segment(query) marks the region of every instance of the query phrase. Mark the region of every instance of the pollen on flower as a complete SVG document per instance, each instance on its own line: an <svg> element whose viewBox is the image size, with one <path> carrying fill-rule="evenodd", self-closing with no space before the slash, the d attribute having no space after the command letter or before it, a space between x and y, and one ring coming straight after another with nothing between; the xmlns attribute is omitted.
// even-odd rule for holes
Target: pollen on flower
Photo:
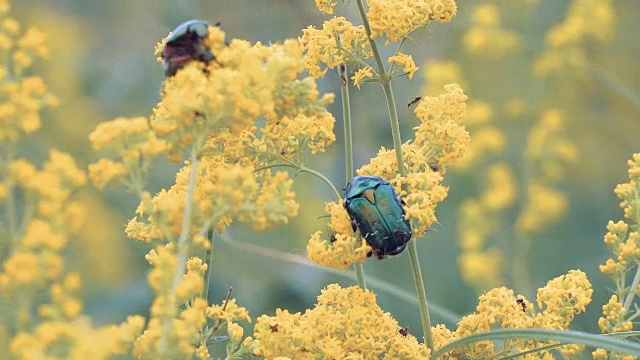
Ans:
<svg viewBox="0 0 640 360"><path fill-rule="evenodd" d="M363 25L355 26L343 17L335 17L324 22L322 29L317 29L312 26L307 27L303 32L301 39L304 50L304 66L314 78L318 78L323 77L329 68L333 68L341 64L357 64L361 60L372 56L371 48L364 29ZM326 65L323 69L322 64Z"/></svg>
<svg viewBox="0 0 640 360"><path fill-rule="evenodd" d="M382 36L386 36L388 42L396 42L410 35L410 33L420 28L424 27L432 20L443 23L451 21L456 14L457 10L456 4L454 0L427 0L415 1L393 0L368 0L369 9L366 15L371 27L371 35L373 39Z"/></svg>
<svg viewBox="0 0 640 360"><path fill-rule="evenodd" d="M236 299L230 299L221 305L212 305L206 308L206 316L210 319L215 321L219 321L234 322L240 320L244 320L250 322L252 322L248 312L244 307L237 305Z"/></svg>
<svg viewBox="0 0 640 360"><path fill-rule="evenodd" d="M367 255L370 253L371 249L366 243L364 239L359 236L338 233L331 236L330 239L323 239L321 230L311 235L307 248L307 257L315 263L324 266L339 269L345 269L356 263L362 263L367 259Z"/></svg>
<svg viewBox="0 0 640 360"><path fill-rule="evenodd" d="M591 301L593 290L589 281L585 273L578 270L572 270L565 274L549 281L545 287L538 290L537 301L540 308L544 307L543 311L536 316L536 323L549 327L552 323L562 329L567 329L569 325L577 313L585 312L587 306Z"/></svg>
<svg viewBox="0 0 640 360"><path fill-rule="evenodd" d="M240 341L242 338L244 334L244 332L243 328L239 325L235 323L231 322L230 321L227 325L227 329L230 339L232 343L236 343Z"/></svg>
<svg viewBox="0 0 640 360"><path fill-rule="evenodd" d="M319 11L326 14L333 14L334 10L332 9L337 5L337 1L329 0L315 0L315 4Z"/></svg>
<svg viewBox="0 0 640 360"><path fill-rule="evenodd" d="M407 74L409 79L412 79L414 73L420 69L415 64L411 55L400 53L396 54L396 55L389 57L388 62L396 64L403 67L403 71Z"/></svg>
<svg viewBox="0 0 640 360"><path fill-rule="evenodd" d="M366 80L373 77L374 76L373 72L373 68L369 66L365 66L357 70L352 77L353 82L356 87L360 88L361 84Z"/></svg>
<svg viewBox="0 0 640 360"><path fill-rule="evenodd" d="M398 322L378 307L374 293L355 286L346 288L342 288L336 284L330 284L318 297L317 305L303 314L299 313L292 314L285 310L277 309L275 316L262 316L257 320L254 330L254 336L260 341L259 348L265 358L287 357L293 359L324 358L345 359L356 356L365 359L376 359L385 354L394 354L393 358L409 358L413 359L428 358L429 352L425 345L418 343L413 335L403 336L398 333Z"/></svg>
<svg viewBox="0 0 640 360"><path fill-rule="evenodd" d="M585 274L579 271L572 270L567 274L559 277L548 282L547 286L538 290L538 305L542 309L537 313L533 303L520 295L514 296L514 291L503 287L490 290L479 297L479 302L475 313L463 317L458 324L457 329L453 332L442 326L438 327L434 330L434 337L436 349L453 340L474 334L486 332L498 328L530 328L567 329L576 314L584 311L586 306L591 300L593 290ZM506 341L499 343L488 341L482 341L471 347L461 348L455 352L455 357L486 358L492 358L499 354L508 354L513 355L536 349L536 355L542 358L550 358L551 354L538 349L555 342L543 341ZM529 305L526 312L522 311L522 307L518 300ZM567 354L577 349L569 347L565 349Z"/></svg>
<svg viewBox="0 0 640 360"><path fill-rule="evenodd" d="M467 98L457 84L445 85L446 93L439 96L423 98L416 107L415 112L422 124L415 128L415 138L402 145L405 168L408 174L404 177L398 176L398 166L394 151L383 148L369 163L356 171L358 175L375 175L387 180L393 185L405 202L406 219L411 221L414 237L420 237L436 221L435 208L447 195L448 189L440 184L447 166L454 164L465 152L469 141L469 135L461 124L465 115L465 102ZM432 166L436 166L440 171L433 171Z"/></svg>
<svg viewBox="0 0 640 360"><path fill-rule="evenodd" d="M630 331L632 330L633 326L632 322L626 320L627 310L623 308L622 304L618 299L617 295L612 295L608 303L602 307L604 317L599 318L598 325L602 333L612 333Z"/></svg>

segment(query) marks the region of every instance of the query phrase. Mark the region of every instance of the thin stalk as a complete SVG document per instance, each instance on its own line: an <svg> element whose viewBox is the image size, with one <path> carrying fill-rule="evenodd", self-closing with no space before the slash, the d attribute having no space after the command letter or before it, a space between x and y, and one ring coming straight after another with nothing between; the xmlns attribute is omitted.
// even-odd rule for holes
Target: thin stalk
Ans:
<svg viewBox="0 0 640 360"><path fill-rule="evenodd" d="M321 271L345 277L354 280L355 276L351 271L335 269L318 265L308 260L306 257L264 247L241 242L234 240L228 234L224 233L220 237L221 240L234 248L251 255L269 258L275 261L283 261L312 268ZM372 287L379 289L392 295L401 300L411 304L418 304L416 297L413 293L402 288L395 284L390 283L371 275L367 277ZM447 325L454 326L460 321L461 315L455 313L442 306L436 304L430 303L430 311L443 320Z"/></svg>
<svg viewBox="0 0 640 360"><path fill-rule="evenodd" d="M377 45L371 37L371 30L370 26L366 17L366 12L362 0L356 0L356 2L361 20L362 20L366 35L372 50L373 56L375 60L378 70L380 77L386 77L386 74L383 63L378 50Z"/></svg>
<svg viewBox="0 0 640 360"><path fill-rule="evenodd" d="M426 345L432 352L434 349L434 344L430 318L424 283L417 253L417 243L415 238L414 240L409 242L408 251L409 258L417 294L422 326L423 327L424 339Z"/></svg>
<svg viewBox="0 0 640 360"><path fill-rule="evenodd" d="M640 283L640 266L638 266L631 285L629 288L629 292L626 297L623 304L623 308L628 311L629 311L634 299L636 291L637 288Z"/></svg>
<svg viewBox="0 0 640 360"><path fill-rule="evenodd" d="M353 144L350 106L349 87L347 75L347 68L345 64L338 67L338 71L341 79L341 88L342 110L344 127L345 159L345 175L346 179L345 184L350 182L354 173L353 156ZM354 269L357 281L359 287L366 289L366 281L364 271L364 266L360 263L354 264Z"/></svg>
<svg viewBox="0 0 640 360"><path fill-rule="evenodd" d="M470 335L453 341L442 347L436 351L432 352L431 359L436 360L451 351L465 346L469 346L475 343L486 340L496 341L512 338L538 340L553 340L573 344L582 344L591 347L598 348L598 347L625 354L636 355L640 354L640 344L635 342L617 339L606 336L587 333L569 330L555 330L547 329L531 328L529 329L501 329L480 333Z"/></svg>
<svg viewBox="0 0 640 360"><path fill-rule="evenodd" d="M432 352L434 348L433 335L432 333L430 317L424 282L417 252L417 245L416 238L409 242L408 253L418 300L425 344ZM401 146L401 140L397 110L390 82L382 84L387 102L389 113L395 152L398 166L398 171L401 176L406 176L406 169L404 165L403 156Z"/></svg>
<svg viewBox="0 0 640 360"><path fill-rule="evenodd" d="M329 188L332 192L337 201L340 202L341 198L342 198L336 187L334 185L328 178L319 172L315 170L308 168L304 166L301 166L299 170L301 171L299 172L305 172L313 175L317 177L324 182Z"/></svg>
<svg viewBox="0 0 640 360"><path fill-rule="evenodd" d="M197 155L197 150L193 145L190 157L191 166L189 178L187 185L185 200L185 205L183 213L183 222L180 234L177 241L176 252L177 250L176 261L176 267L170 291L170 296L175 297L177 286L183 276L186 266L186 262L188 254L188 245L187 241L189 237L189 231L191 226L191 222L193 199L193 195L196 187L197 171L199 161ZM168 337L171 331L172 320L165 318L165 322L163 325L163 334L160 343L161 354L167 350L168 341Z"/></svg>
<svg viewBox="0 0 640 360"><path fill-rule="evenodd" d="M407 175L404 165L402 150L401 145L402 145L398 119L397 110L390 81L382 84L388 108L390 122L394 147L398 169L399 174L403 177Z"/></svg>
<svg viewBox="0 0 640 360"><path fill-rule="evenodd" d="M214 254L213 249L215 234L215 232L212 228L208 233L208 237L210 241L211 247L209 250L209 259L207 272L207 276L205 294L205 300L207 300L208 302L209 296L209 292L212 280L212 267Z"/></svg>
<svg viewBox="0 0 640 360"><path fill-rule="evenodd" d="M333 194L337 202L341 202L340 201L342 197L333 183L325 176L319 172L310 168L308 168L302 165L295 164L291 162L276 164L272 164L261 167L254 171L259 171L271 168L282 167L287 167L291 168L296 169L300 172L308 173L313 175L317 177L325 183Z"/></svg>
<svg viewBox="0 0 640 360"><path fill-rule="evenodd" d="M18 225L15 194L17 190L12 181L8 183L7 194L8 194L6 202L7 222L8 233L10 238L7 248L8 248L10 253L12 251L19 237L18 230Z"/></svg>
<svg viewBox="0 0 640 360"><path fill-rule="evenodd" d="M378 68L379 80L383 88L388 109L391 128L399 175L403 176L407 175L404 164L401 145L402 145L397 110L390 81L391 81L391 75L385 71L384 66L375 42L371 37L371 31L362 0L356 0L359 13ZM431 351L434 349L430 318L427 303L424 283L417 254L417 245L415 239L409 243L409 256L419 305L421 320L423 326L424 340L426 344Z"/></svg>
<svg viewBox="0 0 640 360"><path fill-rule="evenodd" d="M353 155L353 144L352 131L350 107L349 88L347 74L347 69L346 65L341 65L339 68L339 74L342 81L341 91L343 119L344 127L345 156L346 176L346 180L345 184L349 182L354 174Z"/></svg>

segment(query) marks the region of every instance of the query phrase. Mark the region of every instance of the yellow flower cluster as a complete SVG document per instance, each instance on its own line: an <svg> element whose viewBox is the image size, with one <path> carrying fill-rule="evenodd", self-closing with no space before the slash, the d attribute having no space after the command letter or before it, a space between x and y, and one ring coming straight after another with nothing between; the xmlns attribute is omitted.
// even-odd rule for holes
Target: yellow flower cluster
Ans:
<svg viewBox="0 0 640 360"><path fill-rule="evenodd" d="M0 294L8 300L19 301L32 297L36 290L46 288L49 284L62 276L64 262L59 253L66 247L67 239L78 231L83 220L83 211L71 198L72 193L86 183L86 175L77 168L72 158L67 154L52 150L49 159L40 171L24 159L16 160L8 164L2 164L2 172L7 176L3 183L7 186L7 197L0 203L16 211L17 194L28 200L21 210L12 221L17 222L7 224L11 230L8 237L2 239L2 246L13 250L2 254L3 268L0 274Z"/></svg>
<svg viewBox="0 0 640 360"><path fill-rule="evenodd" d="M246 309L237 305L235 299L228 299L221 305L208 305L206 299L202 297L205 283L204 276L209 266L196 257L190 258L186 263L186 273L181 276L181 281L176 283L174 277L176 273L176 263L175 246L171 244L151 251L146 257L153 268L149 275L149 282L156 295L150 309L150 318L144 332L135 340L133 353L136 357L144 359L169 358L186 358L196 354L203 358L209 352L205 346L199 347L195 344L207 344L215 332L226 326L232 337L238 337L234 341L238 342L243 333L234 322L241 320L251 321ZM213 324L207 331L204 326L209 322Z"/></svg>
<svg viewBox="0 0 640 360"><path fill-rule="evenodd" d="M307 257L314 262L320 265L340 269L345 269L355 263L363 263L371 252L371 249L364 239L356 234L353 230L350 218L342 204L331 202L325 206L325 212L330 214L330 219L329 226L333 232L329 240L323 239L321 230L312 235L307 246Z"/></svg>
<svg viewBox="0 0 640 360"><path fill-rule="evenodd" d="M544 76L554 73L563 74L570 70L584 70L588 68L588 54L583 47L585 43L589 41L604 42L613 36L615 25L615 14L612 0L593 1L589 0L576 0L571 3L566 17L563 22L550 30L546 36L546 50L538 57L533 66L533 71L536 76Z"/></svg>
<svg viewBox="0 0 640 360"><path fill-rule="evenodd" d="M182 358L194 355L208 360L208 340L224 325L231 339L229 347L239 354L254 348L251 338L242 342L243 329L232 321L243 319L250 320L245 310L235 305L235 300L227 300L223 306L208 306L202 295L205 284L204 275L209 267L198 258L186 259L211 247L205 235L211 230L221 232L235 220L247 223L259 231L271 226L284 223L297 214L299 206L291 189L293 181L286 172L271 170L276 167L301 168L303 154L321 152L336 139L333 133L334 118L325 107L334 100L332 95L320 95L312 78L298 79L303 70L302 45L299 40L286 40L283 44L261 45L233 39L227 46L224 33L217 27L209 27L204 44L216 57L211 63L190 62L166 79L161 92L162 100L156 107L148 125L145 118L117 119L98 128L91 137L96 150L117 154L116 166L101 168L96 164L92 174L104 183L122 176L123 170L142 200L125 230L130 238L157 244L146 257L153 267L148 280L156 295L144 334L136 340L134 355L140 358ZM161 152L173 159L189 158L178 172L173 186L152 196L138 186L146 174L148 160ZM141 147L145 150L135 154L130 151ZM212 327L203 328L208 321L215 323ZM162 41L156 52L162 50Z"/></svg>
<svg viewBox="0 0 640 360"><path fill-rule="evenodd" d="M31 333L19 333L12 342L10 350L15 359L34 359L59 358L62 353L65 359L80 360L89 358L96 359L108 359L114 356L128 354L131 344L141 331L144 325L144 319L139 316L132 316L120 325L114 325L95 329L87 319L81 319L73 323L58 321L49 321L37 325Z"/></svg>
<svg viewBox="0 0 640 360"><path fill-rule="evenodd" d="M2 59L0 67L0 142L16 143L26 134L32 133L40 128L40 109L57 105L57 99L49 93L43 79L37 76L27 76L23 74L32 67L34 59L45 57L48 53L48 49L45 44L47 38L43 32L34 28L28 28L25 32L21 31L21 24L15 19L7 15L8 7L8 1L6 6L0 8L0 16L0 54Z"/></svg>
<svg viewBox="0 0 640 360"><path fill-rule="evenodd" d="M483 4L475 7L473 14L473 26L464 34L463 43L465 49L471 53L494 59L502 57L511 53L519 47L520 40L517 33L503 29L500 23L500 13L498 8L492 4Z"/></svg>
<svg viewBox="0 0 640 360"><path fill-rule="evenodd" d="M408 75L408 79L412 79L414 73L420 69L415 64L411 55L405 54L400 52L395 55L388 58L388 62L393 64L398 65L403 67L403 72Z"/></svg>
<svg viewBox="0 0 640 360"><path fill-rule="evenodd" d="M16 306L16 311L1 315L4 324L12 324L13 329L22 329L8 343L12 358L21 359L45 358L52 356L55 352L68 354L69 359L83 359L90 355L102 359L117 354L125 354L135 338L142 329L144 322L141 317L133 317L119 327L113 326L94 329L90 323L82 318L83 305L78 295L81 282L78 273L64 273L64 261L61 253L65 248L69 239L81 229L85 211L70 197L86 183L86 176L76 165L69 155L53 150L41 171L25 160L16 160L8 164L3 171L7 176L3 184L8 191L0 203L16 210L16 195L28 200L14 216L20 216L23 228L11 223L13 238L2 239L11 242L1 244L12 251L1 254L2 266L0 273L0 307ZM31 315L32 307L36 300L40 303L37 316ZM4 325L0 325L0 333L12 336ZM37 293L47 292L45 299L36 298Z"/></svg>
<svg viewBox="0 0 640 360"><path fill-rule="evenodd" d="M559 221L567 213L568 201L565 194L553 188L554 183L566 176L568 172L567 167L577 160L577 151L575 147L569 140L564 132L566 120L564 115L559 109L549 109L542 114L540 122L533 127L528 136L526 152L526 158L532 176L527 191L527 201L515 224L516 231L525 234L535 233Z"/></svg>
<svg viewBox="0 0 640 360"><path fill-rule="evenodd" d="M369 9L366 15L371 27L371 34L372 38L384 36L387 38L387 43L392 42L396 42L404 38L409 37L412 32L427 25L430 21L434 20L443 23L451 21L458 9L454 0L367 0Z"/></svg>
<svg viewBox="0 0 640 360"><path fill-rule="evenodd" d="M612 295L608 303L603 306L603 317L599 318L598 324L602 333L612 333L630 331L634 329L632 319L638 316L638 306L637 297L640 292L637 279L632 280L631 287L627 282L627 275L635 272L635 278L639 276L637 270L640 263L640 236L637 230L637 224L640 224L640 159L640 153L635 153L627 163L629 168L628 170L629 182L620 184L615 188L615 193L621 201L620 206L624 211L624 216L631 224L621 221L616 222L610 221L607 225L607 233L604 237L604 243L609 247L613 254L604 264L600 266L600 271L609 277L615 284L614 295ZM593 352L594 358L606 359L607 353L604 349L599 349ZM623 358L613 352L610 358Z"/></svg>
<svg viewBox="0 0 640 360"><path fill-rule="evenodd" d="M303 314L299 313L292 314L285 310L277 309L275 316L262 316L257 319L254 334L259 343L259 354L268 359L293 359L297 360L318 359L426 359L430 356L426 346L417 342L413 335L401 335L397 321L390 315L377 306L375 294L357 287L342 288L336 284L331 284L318 296L317 305Z"/></svg>
<svg viewBox="0 0 640 360"><path fill-rule="evenodd" d="M145 178L155 158L166 153L167 147L165 142L158 139L150 129L148 120L142 116L133 118L117 118L111 121L100 123L93 132L89 135L89 139L95 151L104 155L99 161L89 166L89 171L92 181L97 188L102 189L110 182L121 182L136 192L140 192L143 186L142 182Z"/></svg>
<svg viewBox="0 0 640 360"><path fill-rule="evenodd" d="M329 68L333 68L341 64L357 64L361 61L372 56L371 48L364 29L363 25L355 26L343 17L336 17L324 22L322 29L317 29L312 26L307 27L303 32L301 39L304 49L304 67L313 77L318 78L323 77ZM372 69L366 65L364 69ZM327 66L323 69L321 65Z"/></svg>
<svg viewBox="0 0 640 360"><path fill-rule="evenodd" d="M326 14L333 14L334 10L332 9L337 5L337 1L329 0L315 0L315 4L318 9L322 12Z"/></svg>
<svg viewBox="0 0 640 360"><path fill-rule="evenodd" d="M206 44L215 55L217 59L206 65L196 62L190 63L173 76L166 79L162 92L162 100L155 109L151 121L152 129L170 144L172 153L182 156L184 147L192 145L199 150L208 137L227 132L230 137L241 136L246 140L258 136L262 130L261 141L265 147L273 142L281 147L276 154L290 154L309 149L313 152L323 151L325 146L334 141L333 128L333 118L324 107L333 100L332 96L319 97L315 84L311 79L298 80L298 75L303 71L302 44L296 40L287 40L282 44L263 45L259 43L253 45L244 40L232 40L227 47L224 41L224 34L218 27L210 28ZM258 128L255 121L262 117L267 121L263 129Z"/></svg>
<svg viewBox="0 0 640 360"><path fill-rule="evenodd" d="M598 325L602 333L611 333L631 331L633 328L633 323L627 320L628 312L623 306L616 295L612 295L608 303L602 307L604 317L599 318Z"/></svg>
<svg viewBox="0 0 640 360"><path fill-rule="evenodd" d="M201 330L207 321L205 313L207 306L207 301L201 297L204 286L204 280L202 275L208 266L199 259L190 259L187 263L187 273L182 276L182 281L177 284L173 283L176 270L176 258L173 252L175 247L170 245L152 250L146 257L153 268L148 277L150 285L157 295L151 305L149 321L142 335L136 339L134 346L134 355L140 358L182 358L190 356L194 352L193 344L197 343ZM189 304L184 308L179 304Z"/></svg>
<svg viewBox="0 0 640 360"><path fill-rule="evenodd" d="M421 237L428 228L436 221L435 206L447 196L447 188L441 185L442 177L448 166L454 164L464 153L470 138L462 123L465 117L465 103L467 97L456 83L444 86L445 92L437 97L424 97L416 107L415 112L421 123L415 130L415 138L402 145L405 166L407 173L406 177L399 176L394 150L381 149L376 157L366 165L356 171L358 175L374 175L388 180L393 185L405 202L406 219L411 221L414 237Z"/></svg>
<svg viewBox="0 0 640 360"><path fill-rule="evenodd" d="M82 281L77 273L65 272L63 253L68 243L82 228L86 211L73 197L86 183L86 174L77 167L73 158L69 155L53 149L40 169L28 161L17 156L18 143L24 135L40 129L40 110L47 106L55 105L56 101L40 77L23 75L30 69L34 60L48 55L45 34L37 29L28 29L23 33L19 22L8 16L9 1L0 1L0 51L3 60L0 66L0 153L4 154L0 166L0 213L5 215L1 221L0 252L0 308L12 311L0 311L0 359L46 359L53 358L84 359L89 358L104 359L128 353L131 345L142 329L145 321L142 317L131 317L120 326L93 327L89 320L83 316L83 303L79 296Z"/></svg>
<svg viewBox="0 0 640 360"><path fill-rule="evenodd" d="M504 266L504 255L497 244L489 244L489 239L501 230L501 215L504 211L512 206L515 200L516 192L514 176L510 167L504 163L497 163L489 167L484 191L478 198L465 200L459 208L459 241L462 252L457 260L465 282L477 290L494 287L503 282L502 273Z"/></svg>
<svg viewBox="0 0 640 360"><path fill-rule="evenodd" d="M462 318L454 332L441 325L434 328L435 349L439 348L454 340L473 334L485 332L497 328L541 328L561 330L565 330L577 314L585 311L586 306L590 303L593 291L585 273L573 269L566 274L549 281L545 287L538 290L537 301L540 311L536 311L533 304L529 303L527 299L521 296L514 296L514 291L503 287L493 289L480 296L478 305L475 313ZM510 339L498 344L490 341L479 342L449 352L445 357L449 359L470 358L483 359L492 358L499 354L504 356L538 348L552 343L532 340L528 341L519 341L515 339ZM553 358L547 351L538 351L535 358ZM519 298L526 306L526 312L523 305L517 301ZM567 354L572 349L567 349Z"/></svg>
<svg viewBox="0 0 640 360"><path fill-rule="evenodd" d="M272 173L265 171L255 172L251 166L235 165L227 164L221 156L207 157L198 162L192 200L191 235L204 234L210 227L222 232L235 219L250 224L257 230L263 230L270 226L284 223L297 214L299 206L295 201L295 194L291 191L292 181L285 172ZM131 238L147 242L163 239L174 239L180 234L183 225L186 196L189 186L189 179L192 169L188 164L176 174L176 183L168 190L162 190L154 197L142 201L136 212L137 216L130 220L126 228L127 235Z"/></svg>

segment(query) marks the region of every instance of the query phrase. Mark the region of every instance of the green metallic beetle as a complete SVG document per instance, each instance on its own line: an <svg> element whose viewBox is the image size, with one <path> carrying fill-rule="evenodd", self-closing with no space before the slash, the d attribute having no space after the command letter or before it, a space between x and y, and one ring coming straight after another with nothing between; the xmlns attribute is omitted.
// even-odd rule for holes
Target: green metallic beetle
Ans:
<svg viewBox="0 0 640 360"><path fill-rule="evenodd" d="M373 254L381 259L388 255L396 255L402 252L405 248L412 235L412 230L408 221L404 218L405 212L402 206L404 202L389 182L377 176L356 176L347 186L345 190L345 199L343 204L352 221L354 231L358 229L367 242L373 249Z"/></svg>
<svg viewBox="0 0 640 360"><path fill-rule="evenodd" d="M168 38L162 51L163 66L165 70L165 75L169 77L175 75L177 71L183 67L189 62L195 60L207 63L215 59L215 56L205 47L203 43L209 33L208 29L210 25L206 22L201 20L190 20L176 27Z"/></svg>

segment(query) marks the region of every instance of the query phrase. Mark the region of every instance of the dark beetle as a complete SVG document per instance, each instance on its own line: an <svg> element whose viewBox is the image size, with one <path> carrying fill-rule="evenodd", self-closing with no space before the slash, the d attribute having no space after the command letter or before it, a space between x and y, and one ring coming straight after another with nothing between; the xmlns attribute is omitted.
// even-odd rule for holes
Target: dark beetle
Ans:
<svg viewBox="0 0 640 360"><path fill-rule="evenodd" d="M524 299L518 298L516 301L516 303L520 305L524 313L525 311L526 313L527 306L526 301L525 303Z"/></svg>
<svg viewBox="0 0 640 360"><path fill-rule="evenodd" d="M164 67L166 76L173 76L181 68L189 62L193 60L199 61L207 63L215 59L215 56L204 46L203 41L208 35L209 24L201 20L190 20L176 27L168 38L162 51L163 67Z"/></svg>
<svg viewBox="0 0 640 360"><path fill-rule="evenodd" d="M354 231L358 229L367 242L373 249L373 254L381 259L388 255L396 255L402 252L405 248L412 235L411 227L408 221L404 219L405 212L402 206L404 203L390 183L380 177L372 176L356 176L347 186L345 190L345 199L343 204L352 221Z"/></svg>

